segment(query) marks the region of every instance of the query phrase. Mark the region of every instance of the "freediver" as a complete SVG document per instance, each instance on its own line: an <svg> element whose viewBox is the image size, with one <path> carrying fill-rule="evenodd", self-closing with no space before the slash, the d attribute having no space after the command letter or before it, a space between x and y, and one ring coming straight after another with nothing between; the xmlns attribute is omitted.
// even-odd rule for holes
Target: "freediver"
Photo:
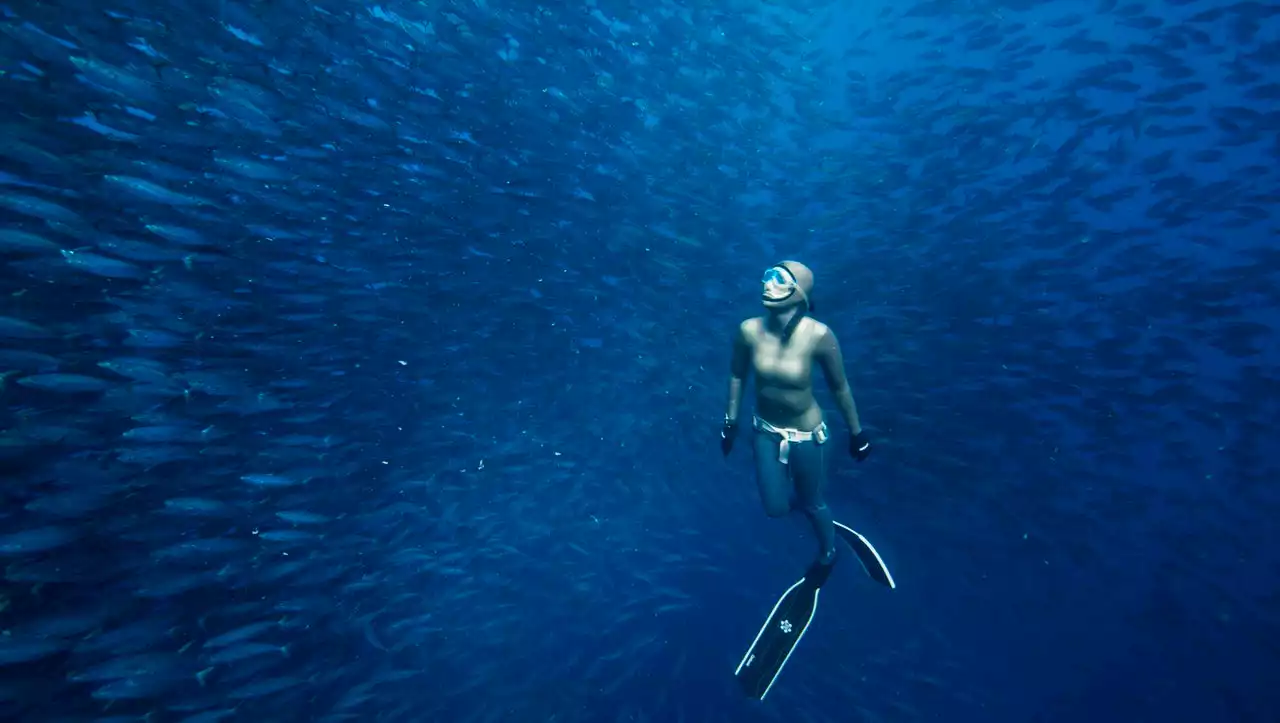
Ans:
<svg viewBox="0 0 1280 723"><path fill-rule="evenodd" d="M744 386L751 373L755 375L755 409L752 438L758 488L765 511L771 517L782 517L798 507L811 521L819 542L819 553L807 575L820 587L836 559L836 524L823 496L826 474L825 446L830 434L813 391L812 370L815 363L821 368L849 431L848 451L859 462L866 460L871 450L870 438L861 425L857 409L844 369L841 349L832 329L812 317L814 276L806 265L788 260L769 267L763 275L761 300L766 314L743 321L734 332L727 408L721 432L721 449L727 457L738 435L740 409Z"/></svg>

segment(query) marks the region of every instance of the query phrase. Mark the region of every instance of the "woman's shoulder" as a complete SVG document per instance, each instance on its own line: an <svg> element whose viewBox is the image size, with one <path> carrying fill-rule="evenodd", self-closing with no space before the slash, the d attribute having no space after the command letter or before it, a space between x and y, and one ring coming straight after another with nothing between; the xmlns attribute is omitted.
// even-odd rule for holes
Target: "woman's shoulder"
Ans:
<svg viewBox="0 0 1280 723"><path fill-rule="evenodd" d="M806 316L805 321L809 334L815 338L821 338L830 333L830 328L824 323L810 316Z"/></svg>
<svg viewBox="0 0 1280 723"><path fill-rule="evenodd" d="M739 326L739 332L745 337L749 339L753 339L763 330L765 321L764 317L752 317L742 321Z"/></svg>

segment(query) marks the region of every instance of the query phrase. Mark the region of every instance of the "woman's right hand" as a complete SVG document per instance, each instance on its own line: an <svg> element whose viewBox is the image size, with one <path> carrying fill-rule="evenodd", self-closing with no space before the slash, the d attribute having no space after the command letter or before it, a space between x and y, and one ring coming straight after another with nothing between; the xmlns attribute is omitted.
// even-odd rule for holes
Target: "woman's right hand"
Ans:
<svg viewBox="0 0 1280 723"><path fill-rule="evenodd" d="M720 444L723 455L727 457L732 448L738 432L738 425L736 421L731 421L726 419L722 427Z"/></svg>

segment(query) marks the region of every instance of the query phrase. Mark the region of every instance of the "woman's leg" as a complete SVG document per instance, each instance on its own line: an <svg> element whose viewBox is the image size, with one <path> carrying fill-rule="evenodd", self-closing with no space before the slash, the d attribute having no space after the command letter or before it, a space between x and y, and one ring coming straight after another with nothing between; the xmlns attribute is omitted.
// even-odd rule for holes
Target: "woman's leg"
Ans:
<svg viewBox="0 0 1280 723"><path fill-rule="evenodd" d="M762 503L767 514L771 517L783 517L791 511L791 482L789 478L787 466L778 460L780 438L772 433L754 429L753 446L757 476L757 482Z"/></svg>
<svg viewBox="0 0 1280 723"><path fill-rule="evenodd" d="M817 535L820 549L816 564L829 565L836 560L835 530L832 515L825 502L823 494L826 478L825 455L825 445L814 441L791 444L789 458L795 485L798 506L810 520Z"/></svg>

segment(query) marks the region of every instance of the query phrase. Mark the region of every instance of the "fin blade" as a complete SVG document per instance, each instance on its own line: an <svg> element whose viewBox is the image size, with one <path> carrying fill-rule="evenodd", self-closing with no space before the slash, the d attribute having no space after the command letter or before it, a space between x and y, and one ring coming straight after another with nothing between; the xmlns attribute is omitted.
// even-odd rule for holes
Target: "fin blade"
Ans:
<svg viewBox="0 0 1280 723"><path fill-rule="evenodd" d="M807 578L802 578L784 592L776 604L734 673L744 691L753 698L763 700L773 686L781 672L810 625L816 613L820 588Z"/></svg>
<svg viewBox="0 0 1280 723"><path fill-rule="evenodd" d="M889 569L871 543L862 535L850 527L839 522L835 522L836 531L852 549L867 573L872 579L892 589L896 589L896 584Z"/></svg>

